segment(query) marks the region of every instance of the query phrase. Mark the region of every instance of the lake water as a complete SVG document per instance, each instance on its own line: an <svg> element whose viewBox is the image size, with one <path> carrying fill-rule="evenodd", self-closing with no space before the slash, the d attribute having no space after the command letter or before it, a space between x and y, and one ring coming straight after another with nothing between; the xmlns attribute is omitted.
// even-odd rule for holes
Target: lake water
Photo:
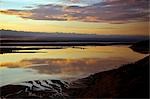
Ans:
<svg viewBox="0 0 150 99"><path fill-rule="evenodd" d="M128 47L130 46L119 45L121 46L89 46L71 47L67 47L60 49L44 49L38 50L38 53L14 53L0 54L0 86L12 83L14 83L31 80L46 79L55 79L74 80L83 77L85 77L91 74L112 69L117 68L123 64L131 63L141 59L147 55L145 54L141 54L133 51L129 48ZM18 51L21 52L27 52L31 50L25 51Z"/></svg>

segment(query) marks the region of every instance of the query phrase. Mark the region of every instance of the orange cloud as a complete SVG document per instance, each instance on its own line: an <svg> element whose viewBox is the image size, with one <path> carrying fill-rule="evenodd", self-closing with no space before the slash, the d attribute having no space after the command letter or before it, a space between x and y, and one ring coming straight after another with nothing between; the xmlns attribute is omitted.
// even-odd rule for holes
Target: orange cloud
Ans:
<svg viewBox="0 0 150 99"><path fill-rule="evenodd" d="M32 13L29 11L21 11L17 10L19 11L15 10L1 10L0 13L4 14L13 15L17 15L21 17L28 17L32 16Z"/></svg>

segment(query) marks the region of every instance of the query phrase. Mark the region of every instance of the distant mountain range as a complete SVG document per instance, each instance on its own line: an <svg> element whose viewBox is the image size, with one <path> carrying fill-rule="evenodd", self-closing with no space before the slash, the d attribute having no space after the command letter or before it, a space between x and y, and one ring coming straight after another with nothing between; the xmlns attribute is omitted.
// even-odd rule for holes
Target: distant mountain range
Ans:
<svg viewBox="0 0 150 99"><path fill-rule="evenodd" d="M145 36L135 36L119 35L104 35L88 34L83 34L67 33L52 33L36 32L28 32L20 31L4 30L0 30L0 38L1 42L16 41L28 41L26 42L32 41L36 41L36 42L40 41L44 42L48 41L53 42L51 41L56 42L134 42L141 41L149 38Z"/></svg>

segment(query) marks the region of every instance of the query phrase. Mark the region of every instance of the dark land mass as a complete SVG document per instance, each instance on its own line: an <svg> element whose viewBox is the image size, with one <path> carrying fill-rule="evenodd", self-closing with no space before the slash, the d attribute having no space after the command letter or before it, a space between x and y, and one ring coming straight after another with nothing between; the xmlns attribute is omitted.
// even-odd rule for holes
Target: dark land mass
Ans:
<svg viewBox="0 0 150 99"><path fill-rule="evenodd" d="M61 81L57 80L52 83L58 83L56 84L51 84L47 81L46 80L42 81L32 81L24 82L27 84L23 85L7 85L0 88L1 94L1 98L9 99L12 98L18 98L22 99L31 98L42 98L40 99L47 98L52 99L57 98L61 99L72 98L149 98L149 56L145 57L145 58L138 61L137 62L125 65L117 69L102 72L91 75L90 76L85 78L79 79L70 83L63 84ZM45 90L39 88L42 88L38 86L41 86L45 88ZM25 85L29 84L31 87ZM44 84L46 83L47 85Z"/></svg>
<svg viewBox="0 0 150 99"><path fill-rule="evenodd" d="M103 72L99 73L97 73L86 78L80 79L76 81L74 81L68 89L67 91L70 97L71 96L74 98L148 98L149 96L149 56L139 61L132 64L128 64L121 67L117 69Z"/></svg>
<svg viewBox="0 0 150 99"><path fill-rule="evenodd" d="M57 47L47 48L49 47L45 48L47 47L41 48L29 48L31 47L27 48L23 48L19 47L21 48L0 48L0 54L11 53L45 53L45 52L31 51L34 50L47 49L64 49L64 47ZM27 51L22 51L21 50L25 50ZM20 51L21 51L22 52L18 52ZM28 50L29 50L29 51L28 52Z"/></svg>
<svg viewBox="0 0 150 99"><path fill-rule="evenodd" d="M135 51L138 52L146 54L150 52L149 47L150 41L149 40L146 40L138 42L134 44L130 47L130 48Z"/></svg>
<svg viewBox="0 0 150 99"><path fill-rule="evenodd" d="M20 31L4 30L0 30L0 41L1 43L12 42L135 42L147 39L149 37L145 36L136 36L120 35L103 35L89 34L85 34L69 33L52 33L36 32L28 32Z"/></svg>
<svg viewBox="0 0 150 99"><path fill-rule="evenodd" d="M24 41L19 42L19 43L16 41L14 42L9 42L1 43L0 54L9 53L14 53L18 51L19 50L33 50L48 49L62 49L68 47L77 48L74 46L104 46L119 45L133 45L129 47L131 48L131 49L137 52L144 53L144 54L149 53L149 40L143 40L145 41L136 42L138 43L128 42L45 42L45 43L43 42L42 44L35 41L33 42L28 43L26 40L26 42ZM26 46L29 48L20 48L22 47L11 48L11 46ZM41 48L43 47L37 47L40 46L56 46L53 48L45 47ZM3 46L10 46L7 48L3 48ZM32 48L32 46L37 46L36 48ZM16 42L18 43L14 43ZM32 53L31 51L30 53ZM21 43L22 42L24 43Z"/></svg>
<svg viewBox="0 0 150 99"><path fill-rule="evenodd" d="M67 33L53 33L35 32L28 32L20 31L4 30L0 30L0 46L2 46L0 49L0 54L5 53L13 53L18 51L16 50L31 50L33 49L29 49L17 48L12 48L12 46L33 46L71 46L69 47L76 46L99 46L116 45L127 45L132 44L139 41L144 40L148 38L147 36L136 36L118 35L103 35L89 34L85 34ZM34 48L33 50L37 50L41 49L43 48ZM9 48L4 48L4 46L6 46Z"/></svg>
<svg viewBox="0 0 150 99"><path fill-rule="evenodd" d="M41 43L43 44L39 43L36 43L38 42L34 43L29 42L31 43L26 42L24 43L20 43L16 42L18 43L14 43L10 42L12 43L1 43L0 45L3 46L91 46L89 45L94 46L101 46L116 45L125 45L134 44L131 42L111 42L113 43L109 42L110 43L103 42L105 43L99 42L59 42L53 43L55 42Z"/></svg>

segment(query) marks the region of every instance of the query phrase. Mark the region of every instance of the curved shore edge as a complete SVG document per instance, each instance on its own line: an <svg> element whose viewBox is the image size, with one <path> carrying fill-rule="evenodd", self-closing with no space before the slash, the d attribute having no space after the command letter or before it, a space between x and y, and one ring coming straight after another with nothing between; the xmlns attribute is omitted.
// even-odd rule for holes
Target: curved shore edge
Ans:
<svg viewBox="0 0 150 99"><path fill-rule="evenodd" d="M148 40L143 40L145 41L141 41L136 43L129 47L134 51L139 52L139 53L148 54L150 52L149 48L150 50L149 44L150 46L150 41Z"/></svg>
<svg viewBox="0 0 150 99"><path fill-rule="evenodd" d="M1 92L0 97L5 99L10 98L20 98L24 99L31 98L47 98L51 99L58 98L64 99L69 98L148 98L149 96L149 56L145 57L145 58L138 61L134 63L125 65L117 69L102 72L91 75L90 76L85 78L79 79L70 83L58 80L41 80L22 82L23 83L9 85L3 86L0 89Z"/></svg>

